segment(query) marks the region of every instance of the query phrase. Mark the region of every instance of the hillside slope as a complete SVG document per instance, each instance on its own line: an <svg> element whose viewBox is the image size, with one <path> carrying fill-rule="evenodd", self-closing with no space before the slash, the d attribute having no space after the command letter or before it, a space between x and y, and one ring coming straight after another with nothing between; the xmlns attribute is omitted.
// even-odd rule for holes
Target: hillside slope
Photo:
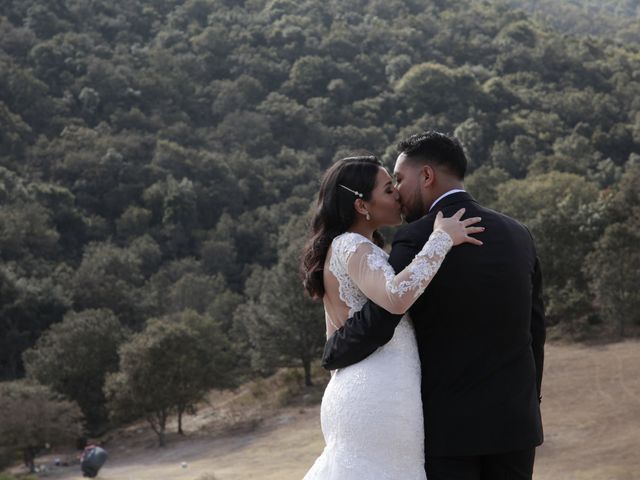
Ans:
<svg viewBox="0 0 640 480"><path fill-rule="evenodd" d="M640 342L628 341L600 346L552 345L548 347L544 386L543 410L546 440L537 455L535 480L637 480L640 465L640 378L637 373L640 362ZM300 479L323 448L319 422L319 406L302 408L288 408L266 421L257 430L218 438L192 434L184 440L172 442L166 449L158 449L146 444L122 452L112 440L111 458L99 476L105 480L149 480L153 479L200 480L289 480ZM81 478L77 466L60 469L49 476L60 480ZM181 462L187 462L186 468L181 467Z"/></svg>

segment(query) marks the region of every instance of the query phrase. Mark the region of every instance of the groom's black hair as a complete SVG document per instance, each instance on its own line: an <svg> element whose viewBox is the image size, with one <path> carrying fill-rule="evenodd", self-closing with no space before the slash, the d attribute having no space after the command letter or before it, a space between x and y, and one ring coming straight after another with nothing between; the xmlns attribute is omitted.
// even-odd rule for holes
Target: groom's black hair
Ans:
<svg viewBox="0 0 640 480"><path fill-rule="evenodd" d="M467 160L462 146L460 142L456 137L432 130L430 130L417 134L415 134L399 142L397 146L398 153L403 153L411 160L426 162L432 162L437 165L446 167L452 173L462 180L465 175L467 167Z"/></svg>

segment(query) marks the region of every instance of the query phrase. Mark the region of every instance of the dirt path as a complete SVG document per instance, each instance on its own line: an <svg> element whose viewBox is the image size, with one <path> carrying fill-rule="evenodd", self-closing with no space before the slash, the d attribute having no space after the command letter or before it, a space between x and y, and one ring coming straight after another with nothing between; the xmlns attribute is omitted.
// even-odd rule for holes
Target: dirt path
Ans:
<svg viewBox="0 0 640 480"><path fill-rule="evenodd" d="M546 440L537 453L535 480L640 480L640 342L629 342L601 346L552 345L548 347L543 392L543 412ZM252 432L215 439L195 436L181 441L173 441L165 450L145 445L126 452L111 448L111 457L99 477L105 480L158 480L162 479L189 480L300 480L323 448L319 422L319 406L303 409L289 409ZM81 479L77 466L60 469L48 477L59 479ZM181 467L181 462L187 462L186 468Z"/></svg>

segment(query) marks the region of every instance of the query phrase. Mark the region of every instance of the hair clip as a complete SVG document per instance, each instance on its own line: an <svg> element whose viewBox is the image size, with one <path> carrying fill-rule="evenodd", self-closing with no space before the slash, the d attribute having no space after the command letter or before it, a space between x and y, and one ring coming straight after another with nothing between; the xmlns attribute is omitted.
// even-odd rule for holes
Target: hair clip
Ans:
<svg viewBox="0 0 640 480"><path fill-rule="evenodd" d="M351 192L357 196L358 197L363 198L363 194L355 190L349 189L351 188L344 186L346 185L340 184L339 185L339 186Z"/></svg>

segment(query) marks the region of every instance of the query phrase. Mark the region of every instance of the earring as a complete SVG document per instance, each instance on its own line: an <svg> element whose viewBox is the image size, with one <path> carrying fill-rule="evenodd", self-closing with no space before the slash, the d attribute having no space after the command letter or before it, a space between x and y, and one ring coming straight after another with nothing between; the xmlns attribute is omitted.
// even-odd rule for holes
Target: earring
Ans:
<svg viewBox="0 0 640 480"><path fill-rule="evenodd" d="M369 212L367 212L365 217L367 221L370 221L371 219Z"/></svg>

